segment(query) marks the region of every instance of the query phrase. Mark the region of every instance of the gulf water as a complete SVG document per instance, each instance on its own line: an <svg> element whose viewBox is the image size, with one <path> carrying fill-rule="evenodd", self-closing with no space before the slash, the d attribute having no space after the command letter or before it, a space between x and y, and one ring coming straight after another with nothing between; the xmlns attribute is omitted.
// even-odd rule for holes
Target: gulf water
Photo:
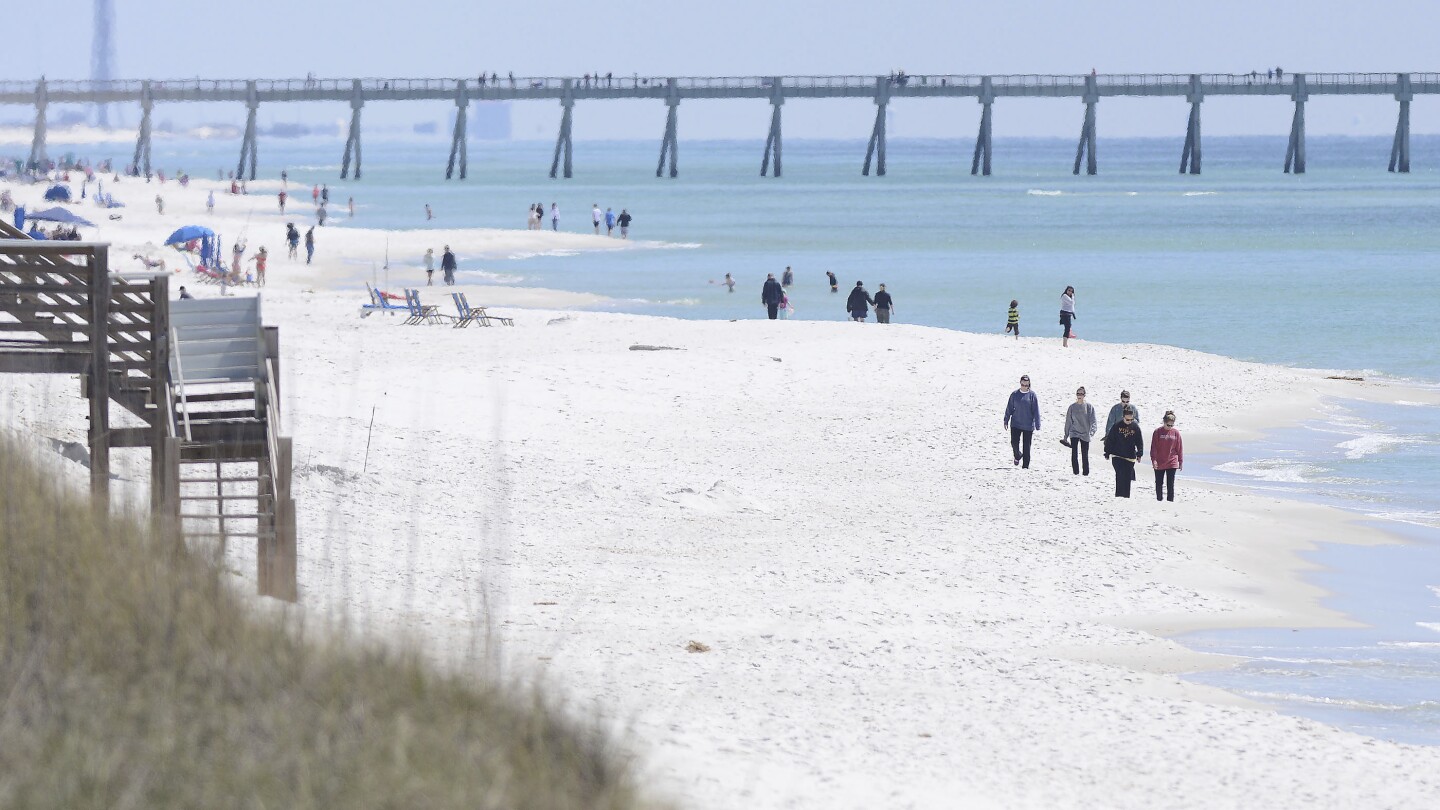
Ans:
<svg viewBox="0 0 1440 810"><path fill-rule="evenodd" d="M572 255L460 256L461 269L487 281L599 293L610 300L601 308L687 318L758 318L764 274L794 268L796 318L844 320L843 293L861 279L872 292L883 281L896 300L895 320L972 331L1000 331L1010 299L1019 299L1023 333L1058 337L1058 297L1065 285L1076 286L1077 332L1084 340L1170 344L1249 360L1440 385L1436 299L1440 292L1440 136L1413 137L1411 174L1387 173L1390 138L1310 138L1307 175L1283 174L1284 137L1207 137L1202 176L1178 175L1181 139L1100 139L1098 176L1072 176L1075 143L1058 139L998 139L990 178L970 176L970 140L892 140L885 177L861 176L864 140L787 141L782 179L759 176L763 142L694 142L681 133L678 179L655 177L659 142L576 142L572 180L548 178L553 144L537 142L471 143L468 180L443 180L449 140L381 138L365 142L362 182L339 180L341 143L327 138L260 142L262 175L288 171L297 204L310 184L330 184L332 224L319 231L319 251L351 225L381 228L523 227L530 203L559 204L561 230L589 234L591 204L634 215L631 238L665 244L659 249ZM1411 544L1381 549L1328 545L1315 555L1334 606L1367 624L1365 630L1223 632L1186 637L1192 647L1244 656L1240 668L1195 677L1299 713L1386 739L1440 744L1440 408L1337 403L1329 415L1188 466L1187 474L1328 502L1380 519ZM154 165L206 178L235 167L238 141L156 141ZM390 266L419 265L419 256L389 256ZM824 272L838 275L842 293L831 294ZM733 294L718 283L728 271L739 283ZM302 222L312 209L303 203L291 209ZM344 217L345 202L354 196L357 216ZM117 164L128 162L127 148L114 147ZM265 242L264 223L246 238Z"/></svg>

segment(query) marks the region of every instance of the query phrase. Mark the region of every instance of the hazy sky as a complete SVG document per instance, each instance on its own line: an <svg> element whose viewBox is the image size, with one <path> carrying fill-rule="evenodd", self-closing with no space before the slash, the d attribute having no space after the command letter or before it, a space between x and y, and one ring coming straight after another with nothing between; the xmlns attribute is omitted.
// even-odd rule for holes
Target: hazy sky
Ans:
<svg viewBox="0 0 1440 810"><path fill-rule="evenodd" d="M1372 5L1349 0L1209 0L1185 4L1158 0L1013 0L978 4L951 0L787 2L779 0L573 2L560 0L479 3L474 0L410 0L406 2L257 0L235 3L200 0L117 0L117 75L122 78L326 76L449 77L488 71L521 75L578 75L588 72L664 75L877 74L901 68L912 74L940 73L1234 72L1283 66L1287 72L1440 71L1434 40L1440 25L1438 0L1390 0ZM47 0L4 15L32 14L52 26L47 36L8 36L0 55L0 79L86 78L90 69L92 0ZM680 109L680 138L764 138L770 112L763 101L686 102ZM1318 98L1306 107L1309 134L1385 134L1393 132L1396 106L1392 98ZM662 135L665 112L660 102L578 104L574 124L575 138L655 138ZM1104 99L1099 108L1099 137L1134 135L1184 136L1184 100ZM785 105L786 137L866 137L874 112L866 101L795 101ZM891 136L973 136L980 110L972 100L906 100L892 105ZM1082 109L1077 100L1002 100L995 106L995 136L1078 134ZM1210 99L1203 110L1206 135L1287 133L1291 109L1284 99ZM445 120L448 104L371 104L365 122L380 125ZM558 103L516 104L515 137L553 138L559 115ZM344 104L262 106L261 126L274 122L332 120L348 114ZM157 110L180 121L243 121L243 109ZM1414 103L1412 130L1440 133L1440 96ZM2 107L0 121L29 117L23 108Z"/></svg>

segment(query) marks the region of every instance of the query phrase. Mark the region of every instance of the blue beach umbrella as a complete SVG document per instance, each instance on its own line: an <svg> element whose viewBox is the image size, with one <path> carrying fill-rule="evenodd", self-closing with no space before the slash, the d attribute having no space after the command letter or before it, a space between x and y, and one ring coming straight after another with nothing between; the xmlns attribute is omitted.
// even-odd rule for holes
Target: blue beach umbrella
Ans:
<svg viewBox="0 0 1440 810"><path fill-rule="evenodd" d="M63 202L70 202L72 198L71 193L68 187L61 185L54 185L45 192L44 199L48 201Z"/></svg>
<svg viewBox="0 0 1440 810"><path fill-rule="evenodd" d="M47 221L89 227L95 227L93 223L59 206L29 214L27 219L34 220Z"/></svg>
<svg viewBox="0 0 1440 810"><path fill-rule="evenodd" d="M164 244L168 245L188 242L196 239L200 239L214 236L214 232L210 229L203 226L190 225L182 227L173 232L166 240Z"/></svg>

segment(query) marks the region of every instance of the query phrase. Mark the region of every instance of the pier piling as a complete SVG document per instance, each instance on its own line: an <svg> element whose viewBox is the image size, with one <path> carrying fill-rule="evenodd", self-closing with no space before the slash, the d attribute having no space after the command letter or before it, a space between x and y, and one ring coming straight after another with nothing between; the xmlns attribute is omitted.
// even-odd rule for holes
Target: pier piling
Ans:
<svg viewBox="0 0 1440 810"><path fill-rule="evenodd" d="M462 79L457 82L456 107L456 117L450 152L445 177L452 180L458 154L460 179L464 180L467 176L467 113L469 100L466 85L466 81Z"/></svg>
<svg viewBox="0 0 1440 810"><path fill-rule="evenodd" d="M991 77L982 77L978 100L983 107L971 168L972 176L980 172L987 177L991 175L991 144L992 122L992 106L995 97Z"/></svg>
<svg viewBox="0 0 1440 810"><path fill-rule="evenodd" d="M566 79L563 84L563 93L561 101L563 110L562 117L549 175L552 179L556 177L560 164L563 150L563 177L567 179L572 178L572 142L571 138L572 114L574 103L572 80Z"/></svg>
<svg viewBox="0 0 1440 810"><path fill-rule="evenodd" d="M1092 75L1085 79L1085 94L1083 98L1085 105L1085 113L1073 168L1072 174L1079 175L1082 158L1086 161L1086 175L1097 175L1096 143L1096 122L1095 109L1098 102L1098 92L1096 88L1096 77Z"/></svg>
<svg viewBox="0 0 1440 810"><path fill-rule="evenodd" d="M1285 173L1290 173L1299 174L1305 173L1305 103L1308 97L1304 74L1293 74L1294 89L1291 94L1294 101L1294 110L1291 130L1287 147L1284 169Z"/></svg>
<svg viewBox="0 0 1440 810"><path fill-rule="evenodd" d="M361 112L364 102L361 80L353 80L351 100L352 114L348 137L343 156L341 179L347 179L353 150L355 169L355 180L361 179Z"/></svg>
<svg viewBox="0 0 1440 810"><path fill-rule="evenodd" d="M244 133L239 161L236 172L236 178L245 179L245 171L247 156L249 161L249 180L256 180L256 120L258 105L258 97L255 81L249 81L246 88L247 102L247 121Z"/></svg>
<svg viewBox="0 0 1440 810"><path fill-rule="evenodd" d="M48 94L46 80L42 77L37 84L35 92L35 99L36 115L31 150L27 166L34 169L42 168L47 159L46 143Z"/></svg>
<svg viewBox="0 0 1440 810"><path fill-rule="evenodd" d="M877 77L876 84L875 104L877 105L877 113L871 137L869 141L861 175L869 176L873 158L876 158L876 176L886 176L886 126L891 79L887 77Z"/></svg>
<svg viewBox="0 0 1440 810"><path fill-rule="evenodd" d="M668 92L666 100L667 108L667 121L656 171L656 178L663 176L667 155L669 160L669 178L677 178L677 154L678 150L677 133L677 112L680 99L676 91L676 84L675 79L668 79Z"/></svg>
<svg viewBox="0 0 1440 810"><path fill-rule="evenodd" d="M782 172L781 153L781 109L784 102L781 77L772 77L772 93L770 101L772 105L772 115L769 133L767 137L760 175L765 177L770 164L772 150L774 158L774 168L773 177L779 178Z"/></svg>
<svg viewBox="0 0 1440 810"><path fill-rule="evenodd" d="M1410 173L1409 151L1410 141L1410 105L1413 95L1410 84L1410 73L1397 74L1398 88L1395 97L1399 103L1399 111L1396 130L1388 168L1390 172Z"/></svg>
<svg viewBox="0 0 1440 810"><path fill-rule="evenodd" d="M151 82L147 80L141 84L141 103L142 115L138 130L135 151L130 173L134 176L149 175L151 171L151 116L154 103Z"/></svg>
<svg viewBox="0 0 1440 810"><path fill-rule="evenodd" d="M1190 91L1187 95L1190 105L1190 110L1185 141L1180 164L1179 173L1197 175L1201 174L1201 103L1203 99L1200 75L1192 74L1190 78Z"/></svg>

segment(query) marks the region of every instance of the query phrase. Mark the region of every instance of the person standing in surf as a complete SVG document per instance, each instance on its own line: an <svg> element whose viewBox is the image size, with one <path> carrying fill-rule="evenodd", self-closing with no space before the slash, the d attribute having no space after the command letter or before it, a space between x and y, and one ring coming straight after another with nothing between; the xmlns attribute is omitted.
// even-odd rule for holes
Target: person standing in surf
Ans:
<svg viewBox="0 0 1440 810"><path fill-rule="evenodd" d="M1130 498L1131 484L1135 477L1135 464L1144 454L1143 434L1135 423L1134 412L1127 406L1123 412L1121 422L1108 432L1104 440L1104 448L1105 458L1111 462L1116 474L1116 486L1115 497Z"/></svg>
<svg viewBox="0 0 1440 810"><path fill-rule="evenodd" d="M1179 470L1183 469L1183 445L1180 432L1174 428L1176 417L1174 411L1166 411L1163 418L1163 425L1154 431L1151 442L1150 457L1155 475L1155 488L1157 501L1174 501L1175 476ZM1162 499L1162 484L1165 491Z"/></svg>
<svg viewBox="0 0 1440 810"><path fill-rule="evenodd" d="M1071 336L1071 325L1076 316L1074 305L1075 290L1073 286L1067 286L1061 296L1060 313L1060 323L1063 329L1062 340L1062 347L1068 347L1068 341Z"/></svg>
<svg viewBox="0 0 1440 810"><path fill-rule="evenodd" d="M838 292L838 280L833 271L827 271L826 273L832 294Z"/></svg>
<svg viewBox="0 0 1440 810"><path fill-rule="evenodd" d="M876 317L877 317L877 323L886 324L891 323L890 319L894 309L893 297L886 290L886 285L882 283L878 286L878 290L874 297Z"/></svg>
<svg viewBox="0 0 1440 810"><path fill-rule="evenodd" d="M1086 391L1083 386L1076 390L1076 402L1072 403L1067 410L1064 429L1065 435L1060 442L1071 449L1072 474L1089 476L1090 472L1088 456L1088 449L1098 426L1096 413L1092 405L1086 401Z"/></svg>
<svg viewBox="0 0 1440 810"><path fill-rule="evenodd" d="M781 283L783 287L789 287L793 285L794 281L794 275L791 267L788 265L782 275Z"/></svg>
<svg viewBox="0 0 1440 810"><path fill-rule="evenodd" d="M1034 431L1041 427L1041 418L1037 398L1030 387L1030 378L1026 375L1022 375L1018 389L1011 394L1008 400L1003 422L1005 428L1010 431L1014 465L1028 469L1030 465L1030 454Z"/></svg>

